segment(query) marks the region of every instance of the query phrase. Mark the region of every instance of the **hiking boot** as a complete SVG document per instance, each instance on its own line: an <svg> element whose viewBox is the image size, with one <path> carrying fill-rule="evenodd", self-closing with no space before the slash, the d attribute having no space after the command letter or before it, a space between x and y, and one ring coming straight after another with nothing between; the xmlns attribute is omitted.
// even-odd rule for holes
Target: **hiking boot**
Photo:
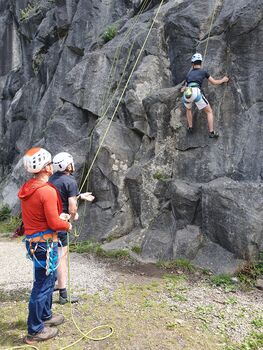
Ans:
<svg viewBox="0 0 263 350"><path fill-rule="evenodd" d="M219 136L220 135L216 132L213 131L209 133L209 138L218 138Z"/></svg>
<svg viewBox="0 0 263 350"><path fill-rule="evenodd" d="M80 300L78 299L80 298L72 296L70 299L70 302L69 299L70 298L64 298L61 296L59 296L59 301L58 303L62 305L63 305L69 302L74 303L76 303Z"/></svg>
<svg viewBox="0 0 263 350"><path fill-rule="evenodd" d="M192 134L193 132L193 127L188 127L187 130L189 134Z"/></svg>
<svg viewBox="0 0 263 350"><path fill-rule="evenodd" d="M64 321L64 316L62 315L52 315L51 319L44 321L44 325L50 327L57 326L63 323Z"/></svg>
<svg viewBox="0 0 263 350"><path fill-rule="evenodd" d="M58 334L58 330L59 329L55 328L44 327L43 330L38 333L34 335L32 335L28 334L24 339L24 342L29 345L35 344L35 343L39 342L46 341L54 337Z"/></svg>

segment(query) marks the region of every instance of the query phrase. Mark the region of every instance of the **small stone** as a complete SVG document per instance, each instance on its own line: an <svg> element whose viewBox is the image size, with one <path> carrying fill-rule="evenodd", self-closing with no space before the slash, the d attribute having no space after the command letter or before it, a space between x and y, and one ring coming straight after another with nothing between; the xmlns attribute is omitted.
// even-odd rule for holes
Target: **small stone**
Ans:
<svg viewBox="0 0 263 350"><path fill-rule="evenodd" d="M255 287L261 290L263 290L263 278L258 278L256 281Z"/></svg>

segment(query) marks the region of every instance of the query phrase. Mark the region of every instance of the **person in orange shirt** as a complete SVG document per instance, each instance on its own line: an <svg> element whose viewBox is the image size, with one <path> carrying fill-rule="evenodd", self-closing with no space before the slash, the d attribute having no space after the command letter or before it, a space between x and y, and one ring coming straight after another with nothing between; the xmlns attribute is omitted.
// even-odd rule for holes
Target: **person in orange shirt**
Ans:
<svg viewBox="0 0 263 350"><path fill-rule="evenodd" d="M54 327L64 322L64 317L61 315L52 315L52 295L54 287L58 256L58 242L57 231L67 231L73 229L70 223L60 218L60 214L62 211L62 205L60 197L56 190L48 181L53 172L53 167L51 159L51 154L43 148L36 147L27 151L23 158L25 169L35 175L21 187L18 194L21 204L22 218L25 230L25 238L28 254L32 258L34 266L34 282L29 302L28 327L28 333L24 340L29 345L55 337L58 333L58 329Z"/></svg>

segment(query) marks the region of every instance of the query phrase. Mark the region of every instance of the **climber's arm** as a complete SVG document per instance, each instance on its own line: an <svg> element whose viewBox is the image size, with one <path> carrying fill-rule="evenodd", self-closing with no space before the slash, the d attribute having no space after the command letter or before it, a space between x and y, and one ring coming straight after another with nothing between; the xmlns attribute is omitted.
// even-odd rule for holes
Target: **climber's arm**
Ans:
<svg viewBox="0 0 263 350"><path fill-rule="evenodd" d="M225 76L221 79L215 79L211 76L209 76L208 81L214 85L219 85L223 83L225 83L229 81L229 78L226 76Z"/></svg>

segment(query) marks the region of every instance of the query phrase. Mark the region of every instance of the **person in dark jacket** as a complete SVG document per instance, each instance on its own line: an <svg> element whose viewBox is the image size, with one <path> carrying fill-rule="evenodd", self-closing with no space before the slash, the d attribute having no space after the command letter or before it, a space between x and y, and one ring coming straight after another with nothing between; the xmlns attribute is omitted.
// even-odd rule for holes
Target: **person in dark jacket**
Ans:
<svg viewBox="0 0 263 350"><path fill-rule="evenodd" d="M80 195L77 183L72 174L75 171L73 158L68 152L61 152L53 157L53 164L55 173L50 177L49 182L55 186L59 192L63 203L63 213L69 214L70 220L78 220L78 212L77 199L81 199L89 201L94 201L94 196L90 192L82 193ZM64 304L68 302L67 286L68 272L67 268L68 264L68 247L67 232L63 231L58 232L59 242L59 251L60 263L58 268L57 275L59 294L59 303ZM78 297L71 296L70 301L73 303L78 301Z"/></svg>
<svg viewBox="0 0 263 350"><path fill-rule="evenodd" d="M192 57L191 61L192 63L192 70L187 74L184 86L182 87L181 91L184 92L183 97L183 104L186 109L186 114L188 126L188 132L191 133L193 132L192 111L192 105L194 102L199 110L204 110L207 116L208 127L209 131L209 138L216 138L220 135L214 131L214 118L212 109L202 90L202 84L204 79L208 79L209 82L215 85L218 85L229 82L229 77L225 76L221 79L215 79L206 71L202 69L202 55L199 53L195 53Z"/></svg>

